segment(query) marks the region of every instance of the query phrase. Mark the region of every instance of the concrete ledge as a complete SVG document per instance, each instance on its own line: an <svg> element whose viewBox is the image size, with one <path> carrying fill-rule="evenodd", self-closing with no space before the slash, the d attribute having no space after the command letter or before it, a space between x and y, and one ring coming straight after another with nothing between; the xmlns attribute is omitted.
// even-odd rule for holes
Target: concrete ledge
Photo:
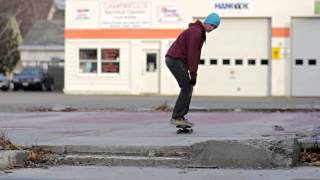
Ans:
<svg viewBox="0 0 320 180"><path fill-rule="evenodd" d="M299 139L299 143L301 148L304 149L309 149L316 148L320 149L320 135L318 138L318 136L316 137L308 137L301 139Z"/></svg>
<svg viewBox="0 0 320 180"><path fill-rule="evenodd" d="M18 167L24 167L25 163L25 161L27 158L30 152L28 151L8 150L10 151L0 151L0 170L3 169Z"/></svg>
<svg viewBox="0 0 320 180"><path fill-rule="evenodd" d="M63 165L97 165L102 166L100 165L109 166L126 166L147 167L163 166L166 167L181 167L189 163L188 159L182 158L178 158L170 157L172 158L164 157L148 157L126 156L115 156L95 155L67 155L62 159L57 162L58 164Z"/></svg>
<svg viewBox="0 0 320 180"><path fill-rule="evenodd" d="M57 165L97 165L147 166L189 167L207 167L230 168L265 168L288 167L296 165L299 160L300 147L296 138L292 137L278 137L274 139L229 140L212 140L194 144L191 146L87 146L83 145L49 146L38 146L41 148L60 155L53 158L59 161Z"/></svg>
<svg viewBox="0 0 320 180"><path fill-rule="evenodd" d="M190 152L190 147L188 146L102 146L80 145L73 145L57 146L44 145L40 146L35 146L45 150L50 151L50 152L58 154L103 154L120 155L143 156L147 156L168 157L182 157L187 156Z"/></svg>
<svg viewBox="0 0 320 180"><path fill-rule="evenodd" d="M34 148L39 148L46 151L49 151L56 154L62 154L66 153L66 149L65 146L61 146L49 145L42 145L40 146L31 146Z"/></svg>

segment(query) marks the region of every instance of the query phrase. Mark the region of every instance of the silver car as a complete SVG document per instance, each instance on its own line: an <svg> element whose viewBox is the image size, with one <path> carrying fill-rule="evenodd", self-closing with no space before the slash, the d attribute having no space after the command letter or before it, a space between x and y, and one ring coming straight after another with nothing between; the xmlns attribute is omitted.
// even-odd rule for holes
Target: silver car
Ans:
<svg viewBox="0 0 320 180"><path fill-rule="evenodd" d="M4 75L0 73L0 89L3 91L7 91L9 88L10 82Z"/></svg>

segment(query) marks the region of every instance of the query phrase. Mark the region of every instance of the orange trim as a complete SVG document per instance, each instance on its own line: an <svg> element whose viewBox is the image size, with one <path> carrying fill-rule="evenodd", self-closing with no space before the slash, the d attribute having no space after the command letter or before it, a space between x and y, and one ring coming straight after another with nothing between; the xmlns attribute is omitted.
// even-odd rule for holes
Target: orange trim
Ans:
<svg viewBox="0 0 320 180"><path fill-rule="evenodd" d="M65 38L68 39L93 39L106 38L127 39L131 39L135 38L140 39L163 38L175 38L184 30L180 29L91 29L85 29L81 30L75 29L66 29L65 32ZM281 37L285 38L290 36L290 29L288 28L272 28L272 37Z"/></svg>
<svg viewBox="0 0 320 180"><path fill-rule="evenodd" d="M175 38L184 30L180 29L97 29L91 29L93 30L86 29L82 30L70 29L66 29L65 32L65 38L68 39L88 39L107 38L128 39L136 38L140 39L155 38Z"/></svg>
<svg viewBox="0 0 320 180"><path fill-rule="evenodd" d="M285 38L290 36L290 29L288 28L272 28L272 37L280 37Z"/></svg>

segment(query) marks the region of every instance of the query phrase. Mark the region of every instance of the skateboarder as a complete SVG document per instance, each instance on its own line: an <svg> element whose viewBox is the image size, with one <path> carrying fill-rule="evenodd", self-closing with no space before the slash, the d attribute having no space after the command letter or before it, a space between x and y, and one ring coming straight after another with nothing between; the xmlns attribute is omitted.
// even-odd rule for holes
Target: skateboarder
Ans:
<svg viewBox="0 0 320 180"><path fill-rule="evenodd" d="M191 99L192 95L193 86L196 86L198 65L200 60L201 50L202 46L206 39L206 32L208 33L215 29L219 26L220 22L220 16L215 13L210 13L202 23L199 19L194 23L190 23L188 28L181 33L176 40L171 46L168 51L166 55L166 64L169 69L177 81L180 88L180 93L177 99L172 115L171 123L177 125L183 125L192 126L193 124L184 117L188 112Z"/></svg>

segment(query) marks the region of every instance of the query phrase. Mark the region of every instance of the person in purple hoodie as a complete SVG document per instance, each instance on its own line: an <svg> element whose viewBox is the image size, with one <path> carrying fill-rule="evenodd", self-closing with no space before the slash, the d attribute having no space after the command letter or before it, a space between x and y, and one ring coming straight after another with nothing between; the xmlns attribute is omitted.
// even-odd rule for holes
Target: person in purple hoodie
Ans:
<svg viewBox="0 0 320 180"><path fill-rule="evenodd" d="M187 120L185 117L189 110L189 107L192 95L193 87L196 85L198 65L200 60L202 46L206 39L206 32L208 33L212 31L218 27L220 23L220 16L216 13L210 13L203 22L198 20L194 23L190 23L188 28L181 33L174 42L169 49L166 54L166 64L169 69L177 81L180 88L180 93L178 97L172 113L171 123L177 125L184 125L193 126L193 123Z"/></svg>

